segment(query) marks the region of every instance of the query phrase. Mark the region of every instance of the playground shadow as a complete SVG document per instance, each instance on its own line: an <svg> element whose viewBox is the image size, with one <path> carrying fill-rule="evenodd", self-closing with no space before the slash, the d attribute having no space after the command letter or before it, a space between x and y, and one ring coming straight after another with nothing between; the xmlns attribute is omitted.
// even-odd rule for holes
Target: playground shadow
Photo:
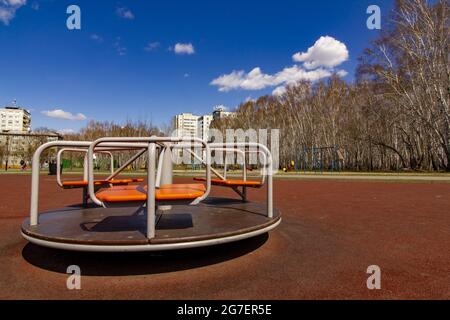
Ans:
<svg viewBox="0 0 450 320"><path fill-rule="evenodd" d="M207 247L169 251L153 252L104 253L94 252L86 252L66 251L44 247L29 243L22 249L22 255L25 260L36 267L55 272L66 274L68 265L78 265L81 269L84 276L116 276L156 274L187 270L220 263L240 257L258 249L268 240L268 233L252 238L230 243Z"/></svg>

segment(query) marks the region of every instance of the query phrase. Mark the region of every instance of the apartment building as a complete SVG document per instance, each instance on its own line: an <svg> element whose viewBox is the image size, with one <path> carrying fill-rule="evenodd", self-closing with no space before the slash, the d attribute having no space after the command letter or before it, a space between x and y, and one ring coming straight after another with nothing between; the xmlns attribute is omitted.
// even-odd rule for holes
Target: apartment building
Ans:
<svg viewBox="0 0 450 320"><path fill-rule="evenodd" d="M30 132L31 128L31 117L30 113L26 110L22 108L15 106L9 106L11 107L0 108L0 132L12 132L25 133Z"/></svg>
<svg viewBox="0 0 450 320"><path fill-rule="evenodd" d="M45 133L10 132L0 132L0 169L20 168L20 163L23 159L30 167L32 156L37 147L47 142L64 139L63 137L56 133L51 132ZM52 154L51 152L46 152L48 162Z"/></svg>
<svg viewBox="0 0 450 320"><path fill-rule="evenodd" d="M173 120L173 126L177 131L177 135L180 137L197 137L203 140L208 140L208 134L211 124L214 120L218 120L227 117L232 117L237 114L234 112L226 111L226 108L223 106L216 106L212 114L203 115L201 116L195 115L191 113L183 113L175 116Z"/></svg>
<svg viewBox="0 0 450 320"><path fill-rule="evenodd" d="M180 137L198 137L198 121L200 117L201 116L194 115L191 113L181 113L183 114L176 115L174 118L173 122L175 130L177 130L177 136Z"/></svg>
<svg viewBox="0 0 450 320"><path fill-rule="evenodd" d="M204 115L200 117L199 117L198 121L197 130L197 136L203 140L207 141L209 137L208 134L210 127L211 123L213 120L213 116L211 115Z"/></svg>
<svg viewBox="0 0 450 320"><path fill-rule="evenodd" d="M212 114L213 120L219 120L228 117L234 117L236 116L236 112L226 111L227 110L225 106L220 105L215 107L214 106L214 110Z"/></svg>

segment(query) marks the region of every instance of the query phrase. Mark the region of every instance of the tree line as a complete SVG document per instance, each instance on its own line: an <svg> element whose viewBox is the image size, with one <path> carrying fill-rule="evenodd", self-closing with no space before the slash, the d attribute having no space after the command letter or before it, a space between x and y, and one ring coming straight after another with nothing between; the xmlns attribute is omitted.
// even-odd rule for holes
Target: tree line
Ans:
<svg viewBox="0 0 450 320"><path fill-rule="evenodd" d="M213 122L213 127L222 130L227 128L258 129L280 128L280 166L289 166L293 160L296 164L311 163L315 147L337 147L333 149L325 149L315 160L325 160L325 167L337 159L346 170L405 170L450 171L450 81L449 42L450 36L449 1L441 0L430 3L424 0L397 0L389 21L378 37L360 57L354 83L348 83L335 76L317 83L301 82L287 87L286 92L280 96L265 96L241 104L237 109L237 116Z"/></svg>

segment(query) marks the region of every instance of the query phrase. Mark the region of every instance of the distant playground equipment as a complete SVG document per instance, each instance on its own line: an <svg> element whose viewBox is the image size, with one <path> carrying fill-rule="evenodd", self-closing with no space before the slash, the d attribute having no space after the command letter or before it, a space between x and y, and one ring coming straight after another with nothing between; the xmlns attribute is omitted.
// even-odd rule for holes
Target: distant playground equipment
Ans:
<svg viewBox="0 0 450 320"><path fill-rule="evenodd" d="M248 142L238 143L209 143L197 138L161 137L107 137L91 141L54 141L43 144L36 151L33 157L30 218L23 222L21 231L25 239L39 245L66 250L111 252L168 250L206 246L236 241L265 233L276 227L281 221L280 212L273 207L272 156L268 148L261 144ZM62 181L61 170L57 170L56 181L62 189L82 188L82 204L39 213L39 165L42 152L53 147L59 148L57 155L57 168L61 167L63 152L80 152L85 154L83 180ZM204 167L205 177L194 177L195 183L174 184L172 180L173 165L172 154L176 148L188 153ZM223 174L211 166L211 151L221 151L240 155L243 160L241 179L231 179L227 177L227 165L225 161ZM125 179L115 179L119 174L140 157L146 157L147 173L145 178ZM109 155L111 159L111 173L106 179L94 179L94 157L95 153ZM247 180L246 158L253 154L258 155L261 160L261 180ZM211 186L229 187L236 192L241 199L209 197ZM247 188L261 188L266 185L266 203L256 203L247 200ZM113 152L135 152L125 163L115 170ZM211 179L211 173L217 177Z"/></svg>
<svg viewBox="0 0 450 320"><path fill-rule="evenodd" d="M296 162L292 161L293 166L294 170L299 171L312 171L316 173L319 172L323 173L325 171L338 172L342 170L344 166L344 158L341 151L339 146L334 145L332 146L308 147L304 147L302 153L299 158Z"/></svg>

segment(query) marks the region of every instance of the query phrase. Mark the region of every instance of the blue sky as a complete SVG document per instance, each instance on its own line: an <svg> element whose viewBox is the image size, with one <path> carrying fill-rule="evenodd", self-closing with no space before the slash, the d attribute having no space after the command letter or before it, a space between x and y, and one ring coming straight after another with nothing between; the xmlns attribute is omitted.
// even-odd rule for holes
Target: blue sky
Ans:
<svg viewBox="0 0 450 320"><path fill-rule="evenodd" d="M377 31L366 29L367 7L372 4L380 5L383 19L392 7L392 1L341 0L289 1L137 1L88 1L0 0L0 106L10 104L13 99L17 99L18 104L32 110L32 127L46 126L58 130L76 130L85 125L88 119L122 121L128 118L152 120L155 125L169 122L173 115L183 112L202 114L211 112L213 106L221 104L233 108L246 99L272 93L274 89L285 86L283 75L287 72L315 76L317 70L347 73L345 80L352 81L358 57L373 38L377 36ZM315 51L307 52L320 38L327 36L330 44L349 53L335 65L324 66L309 59ZM75 4L81 8L81 30L68 30L66 26L67 6ZM292 55L297 53L299 58L296 62ZM213 80L228 75L212 84Z"/></svg>

